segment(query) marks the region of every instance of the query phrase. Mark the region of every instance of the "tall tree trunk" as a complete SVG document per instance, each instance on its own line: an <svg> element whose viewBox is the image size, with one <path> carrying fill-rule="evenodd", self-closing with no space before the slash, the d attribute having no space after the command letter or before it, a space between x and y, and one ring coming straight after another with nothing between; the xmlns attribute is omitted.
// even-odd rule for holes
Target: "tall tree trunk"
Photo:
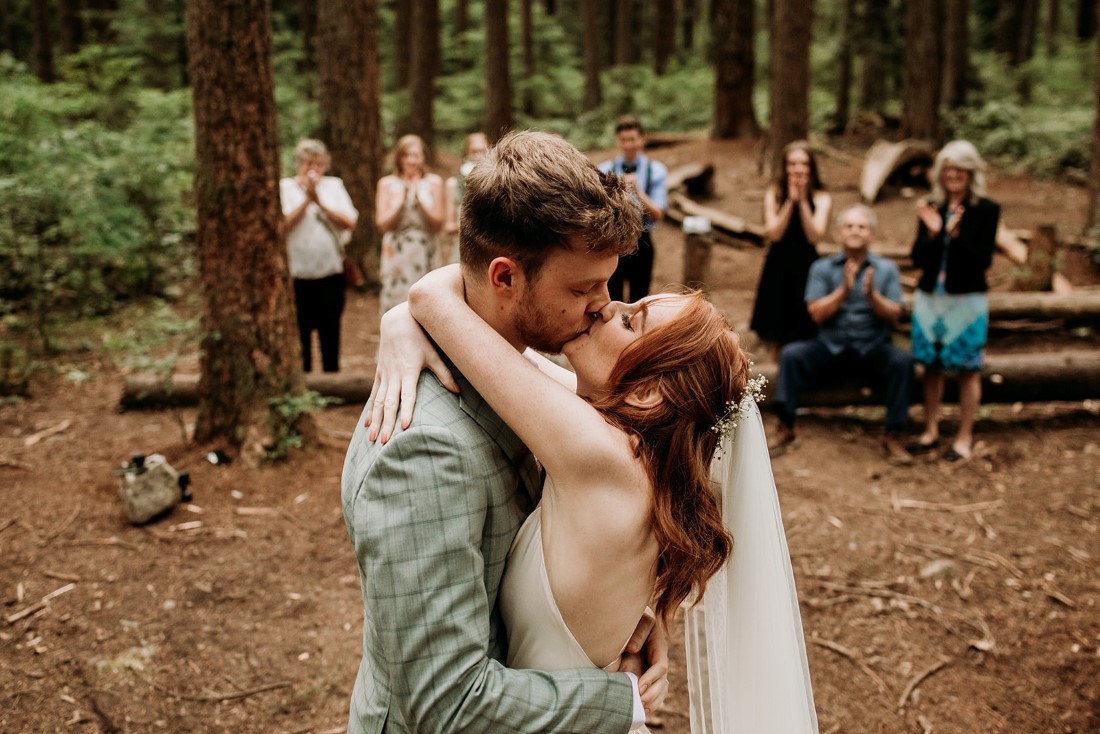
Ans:
<svg viewBox="0 0 1100 734"><path fill-rule="evenodd" d="M1097 4L1095 0L1078 0L1077 4L1076 23L1076 32L1077 38L1081 41L1087 41L1095 35L1097 26L1097 14L1098 16Z"/></svg>
<svg viewBox="0 0 1100 734"><path fill-rule="evenodd" d="M940 42L942 26L942 0L905 0L905 47L902 88L902 134L911 137L938 142L942 133L939 110L942 75L940 71L941 55Z"/></svg>
<svg viewBox="0 0 1100 734"><path fill-rule="evenodd" d="M303 48L303 59L302 70L308 72L316 70L317 66L316 41L318 22L318 0L299 0L300 26Z"/></svg>
<svg viewBox="0 0 1100 734"><path fill-rule="evenodd" d="M840 36L837 64L838 72L835 106L832 129L835 133L842 134L846 130L849 120L853 56L853 28L855 4L855 0L842 0L840 20L838 32Z"/></svg>
<svg viewBox="0 0 1100 734"><path fill-rule="evenodd" d="M583 35L585 87L583 109L590 112L602 105L602 92L600 76L600 40L599 17L599 0L581 0L581 5L583 20Z"/></svg>
<svg viewBox="0 0 1100 734"><path fill-rule="evenodd" d="M424 140L426 157L429 163L434 160L434 90L439 61L440 27L439 0L412 0L412 28L416 30L411 37L410 58L410 105L408 130L420 136Z"/></svg>
<svg viewBox="0 0 1100 734"><path fill-rule="evenodd" d="M1087 221L1087 228L1094 228L1100 224L1100 44L1098 42L1096 64L1094 74L1094 119L1091 150L1091 160L1088 193L1089 207Z"/></svg>
<svg viewBox="0 0 1100 734"><path fill-rule="evenodd" d="M888 45L883 37L883 30L892 20L889 6L879 0L864 0L861 25L862 29L859 54L861 64L860 89L858 105L861 110L879 111L887 102L887 66L885 58L888 51Z"/></svg>
<svg viewBox="0 0 1100 734"><path fill-rule="evenodd" d="M86 0L85 5L86 11L87 27L92 33L96 42L103 43L111 43L114 39L112 24L117 9L117 0Z"/></svg>
<svg viewBox="0 0 1100 734"><path fill-rule="evenodd" d="M520 4L521 14L521 53L523 100L522 105L524 113L528 115L535 115L533 93L531 87L534 75L534 48L532 8L534 0L521 0Z"/></svg>
<svg viewBox="0 0 1100 734"><path fill-rule="evenodd" d="M486 0L485 9L486 48L485 53L486 79L486 133L491 142L495 142L512 127L512 101L511 77L509 67L508 18L508 0Z"/></svg>
<svg viewBox="0 0 1100 734"><path fill-rule="evenodd" d="M470 68L470 56L465 35L469 29L470 24L468 0L456 0L454 12L454 27L456 54L459 68L464 70Z"/></svg>
<svg viewBox="0 0 1100 734"><path fill-rule="evenodd" d="M394 39L394 62L395 84L398 89L407 89L410 81L410 49L412 41L412 25L413 3L417 0L396 0Z"/></svg>
<svg viewBox="0 0 1100 734"><path fill-rule="evenodd" d="M695 34L697 22L698 8L699 0L683 0L682 11L680 15L681 35L681 49L685 52L688 58L694 52L696 39Z"/></svg>
<svg viewBox="0 0 1100 734"><path fill-rule="evenodd" d="M75 53L83 42L83 24L81 16L81 0L58 0L57 6L58 28L58 36L60 52L64 55Z"/></svg>
<svg viewBox="0 0 1100 734"><path fill-rule="evenodd" d="M342 179L360 215L359 221L347 250L348 254L363 266L363 271L371 286L377 285L380 261L380 237L373 225L377 181L382 177L383 156L380 111L380 86L377 0L318 0L318 65L321 109L326 141L332 155L332 173Z"/></svg>
<svg viewBox="0 0 1100 734"><path fill-rule="evenodd" d="M654 69L657 76L665 74L669 60L675 52L676 5L675 0L656 0L653 27L654 51Z"/></svg>
<svg viewBox="0 0 1100 734"><path fill-rule="evenodd" d="M32 34L32 53L33 71L40 81L47 83L52 83L56 80L53 49L53 36L50 23L51 14L49 6L49 0L30 0L30 15Z"/></svg>
<svg viewBox="0 0 1100 734"><path fill-rule="evenodd" d="M614 23L614 65L621 66L633 63L633 0L615 0L614 7L615 16Z"/></svg>
<svg viewBox="0 0 1100 734"><path fill-rule="evenodd" d="M556 15L557 8L556 7L556 2L553 0L545 0L544 5L546 15L549 17Z"/></svg>
<svg viewBox="0 0 1100 734"><path fill-rule="evenodd" d="M1057 55L1059 47L1059 38L1058 38L1061 22L1061 10L1062 0L1048 0L1047 5L1047 12L1045 30L1045 49L1047 57L1053 57Z"/></svg>
<svg viewBox="0 0 1100 734"><path fill-rule="evenodd" d="M777 170L782 149L789 142L807 137L808 131L808 114L809 50L812 40L813 0L775 0L771 37L770 125L769 146L772 170Z"/></svg>
<svg viewBox="0 0 1100 734"><path fill-rule="evenodd" d="M942 96L947 107L953 110L965 107L966 101L969 61L968 51L969 47L969 0L946 0L944 31L944 58Z"/></svg>
<svg viewBox="0 0 1100 734"><path fill-rule="evenodd" d="M225 440L242 447L244 456L257 460L292 430L271 406L270 400L304 391L278 190L279 169L273 84L271 23L268 0L189 0L187 7L187 33L195 117L197 227L196 244L205 307L200 386L200 403L195 432L196 441Z"/></svg>
<svg viewBox="0 0 1100 734"><path fill-rule="evenodd" d="M753 92L755 76L755 4L754 0L714 0L713 36L715 40L716 89L715 94L715 112L713 136L720 139L757 136L759 130L753 106Z"/></svg>

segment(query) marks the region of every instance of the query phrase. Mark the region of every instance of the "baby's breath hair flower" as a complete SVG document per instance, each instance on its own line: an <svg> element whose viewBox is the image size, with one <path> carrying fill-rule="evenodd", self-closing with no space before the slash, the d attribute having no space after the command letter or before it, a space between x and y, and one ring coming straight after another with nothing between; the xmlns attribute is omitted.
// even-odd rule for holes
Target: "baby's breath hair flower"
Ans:
<svg viewBox="0 0 1100 734"><path fill-rule="evenodd" d="M747 381L744 393L740 402L732 401L726 402L725 411L719 418L711 430L719 436L719 445L717 453L721 457L722 449L721 441L734 432L738 426L743 414L742 406L745 400L749 399L758 404L764 400L763 389L767 381L764 375L758 374Z"/></svg>

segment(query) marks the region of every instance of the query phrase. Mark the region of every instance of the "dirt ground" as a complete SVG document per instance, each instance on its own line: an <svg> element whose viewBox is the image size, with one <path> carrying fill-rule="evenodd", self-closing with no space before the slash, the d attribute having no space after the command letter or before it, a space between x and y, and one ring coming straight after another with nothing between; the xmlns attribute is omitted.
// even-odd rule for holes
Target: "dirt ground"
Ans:
<svg viewBox="0 0 1100 734"><path fill-rule="evenodd" d="M33 380L30 399L0 408L0 732L342 732L361 648L361 610L356 569L337 501L343 452L360 406L332 407L318 416L324 444L294 453L291 461L255 470L205 460L212 448L185 441L195 410L120 413L116 408L125 371L102 347L107 336L67 351ZM1095 569L1100 550L1100 403L983 407L977 456L961 466L929 458L907 468L888 465L876 449L882 414L872 409L813 411L801 421L801 443L773 462L797 579L821 732L1100 732L1100 584ZM147 527L130 527L123 515L112 470L136 451L162 454L193 477L194 501ZM765 181L755 171L756 151L752 144L699 142L657 150L654 156L670 164L707 159L716 163L718 200L706 203L759 222ZM1084 191L1050 182L994 175L990 188L1010 227L1027 228L1053 221L1063 231L1079 231L1085 206ZM708 282L714 300L743 331L764 252L754 248L718 248ZM353 294L345 320L344 371L369 370L376 341L377 299ZM851 148L822 157L823 175L839 205L855 202L861 149ZM915 226L913 201L894 193L876 206L884 242L910 242ZM674 636L672 687L659 731L688 734L682 644ZM1028 336L993 335L989 351L1097 345L1095 336L1055 332ZM681 237L669 226L657 233L657 285L681 278ZM1095 285L1100 279L1082 254L1069 253L1063 268L1077 286ZM993 271L1000 290L1008 287L1013 265L999 257ZM195 369L193 354L180 369Z"/></svg>

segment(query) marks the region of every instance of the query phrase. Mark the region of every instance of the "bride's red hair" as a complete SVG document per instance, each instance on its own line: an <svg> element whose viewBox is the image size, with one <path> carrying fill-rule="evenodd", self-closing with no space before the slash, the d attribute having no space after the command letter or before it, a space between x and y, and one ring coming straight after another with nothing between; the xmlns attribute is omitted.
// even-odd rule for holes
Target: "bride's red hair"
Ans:
<svg viewBox="0 0 1100 734"><path fill-rule="evenodd" d="M736 335L716 308L696 290L686 293L687 304L679 317L643 335L623 352L610 377L608 394L592 402L607 420L634 437L637 455L643 460L654 489L653 510L654 532L660 548L654 597L655 612L667 621L680 603L694 593L699 599L708 579L719 570L732 551L733 540L723 524L718 498L710 485L709 468L720 437L712 429L730 401L739 403L748 381L749 364ZM655 391L662 399L650 407L638 407L628 399L633 395L645 395Z"/></svg>

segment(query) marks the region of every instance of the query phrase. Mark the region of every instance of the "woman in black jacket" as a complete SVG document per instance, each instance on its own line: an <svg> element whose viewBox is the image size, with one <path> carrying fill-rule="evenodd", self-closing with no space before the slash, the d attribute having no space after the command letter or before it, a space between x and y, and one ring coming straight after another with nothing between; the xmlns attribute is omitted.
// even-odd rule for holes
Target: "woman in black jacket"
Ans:
<svg viewBox="0 0 1100 734"><path fill-rule="evenodd" d="M987 284L985 274L993 259L1000 212L999 205L985 198L984 162L971 142L957 140L946 145L937 156L931 172L932 196L918 205L919 227L910 258L922 272L915 295L912 322L912 347L915 358L925 366L924 389L925 431L909 449L917 453L933 450L939 443L939 410L943 395L945 370L959 373L960 425L954 441L943 457L951 462L970 458L973 444L973 426L981 396L981 371L988 324Z"/></svg>

